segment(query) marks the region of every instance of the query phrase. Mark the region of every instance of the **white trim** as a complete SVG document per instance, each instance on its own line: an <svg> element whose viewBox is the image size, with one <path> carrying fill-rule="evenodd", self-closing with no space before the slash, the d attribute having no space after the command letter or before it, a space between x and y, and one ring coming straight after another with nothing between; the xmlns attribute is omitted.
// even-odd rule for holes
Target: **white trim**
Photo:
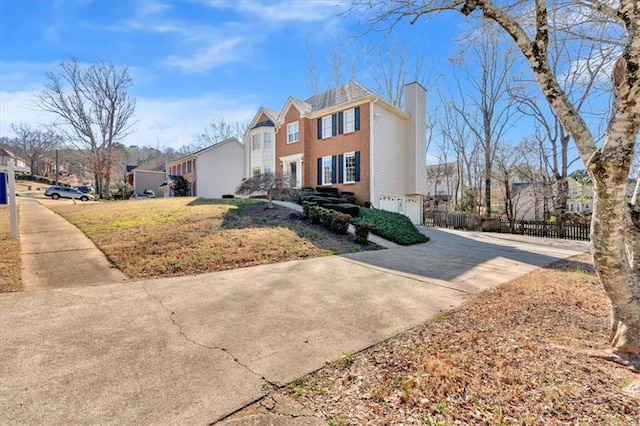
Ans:
<svg viewBox="0 0 640 426"><path fill-rule="evenodd" d="M355 151L350 151L352 152L346 152L342 154L343 158L343 162L342 167L343 173L342 180L344 184L352 184L356 183L355 177L356 175L355 171L357 166L356 161L356 155ZM352 157L354 162L353 169L353 173L354 179L352 180L347 180L347 156L348 156Z"/></svg>
<svg viewBox="0 0 640 426"><path fill-rule="evenodd" d="M300 138L300 129L299 120L298 120L294 122L287 123L286 136L286 143L289 144L299 142ZM290 132L290 126L294 126L292 125L296 125L296 131L291 133ZM292 135L297 134L297 139L293 140L289 140L289 136Z"/></svg>

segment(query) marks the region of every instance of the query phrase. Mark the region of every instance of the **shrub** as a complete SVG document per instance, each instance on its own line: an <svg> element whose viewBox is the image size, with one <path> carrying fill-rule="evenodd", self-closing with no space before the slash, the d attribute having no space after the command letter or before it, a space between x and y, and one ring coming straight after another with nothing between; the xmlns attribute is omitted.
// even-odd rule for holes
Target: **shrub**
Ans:
<svg viewBox="0 0 640 426"><path fill-rule="evenodd" d="M408 245L426 242L430 239L416 229L407 216L397 213L374 209L364 208L360 208L360 217L371 225L371 232L376 235L401 245Z"/></svg>
<svg viewBox="0 0 640 426"><path fill-rule="evenodd" d="M357 220L353 222L355 229L355 242L358 244L364 245L368 244L368 237L371 229L371 225L367 222L363 220Z"/></svg>
<svg viewBox="0 0 640 426"><path fill-rule="evenodd" d="M327 208L346 214L350 215L352 217L357 217L359 216L360 208L357 206L352 204L342 203L343 204L327 205Z"/></svg>
<svg viewBox="0 0 640 426"><path fill-rule="evenodd" d="M325 195L329 194L333 194L335 196L339 196L339 192L338 188L333 187L317 186L316 188L316 192Z"/></svg>
<svg viewBox="0 0 640 426"><path fill-rule="evenodd" d="M333 232L339 234L346 234L348 230L349 225L351 218L351 216L347 214L341 213L337 211L331 211L330 216L331 216L331 220L329 229Z"/></svg>
<svg viewBox="0 0 640 426"><path fill-rule="evenodd" d="M354 193L352 192L348 192L344 191L342 192L341 193L341 198L343 202L343 203L350 204L356 204L356 198Z"/></svg>
<svg viewBox="0 0 640 426"><path fill-rule="evenodd" d="M316 205L314 206L310 206L308 210L308 217L311 222L312 223L316 224L320 223L320 220L322 212L321 211L322 207Z"/></svg>
<svg viewBox="0 0 640 426"><path fill-rule="evenodd" d="M235 195L233 194L223 194L222 197L224 199L231 199L235 198Z"/></svg>
<svg viewBox="0 0 640 426"><path fill-rule="evenodd" d="M304 201L302 204L303 208L303 215L308 218L309 218L309 209L314 206L315 206L319 205L315 202L308 201Z"/></svg>

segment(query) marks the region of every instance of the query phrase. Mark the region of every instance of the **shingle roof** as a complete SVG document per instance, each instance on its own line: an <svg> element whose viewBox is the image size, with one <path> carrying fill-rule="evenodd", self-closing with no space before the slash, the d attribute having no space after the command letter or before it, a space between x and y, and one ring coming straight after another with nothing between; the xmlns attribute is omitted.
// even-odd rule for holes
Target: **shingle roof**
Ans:
<svg viewBox="0 0 640 426"><path fill-rule="evenodd" d="M166 163L164 159L160 158L156 159L153 159L141 164L133 170L150 171L165 171L165 167Z"/></svg>
<svg viewBox="0 0 640 426"><path fill-rule="evenodd" d="M369 96L374 94L372 92L353 81L352 81L342 86L316 95L315 95L305 100L304 103L310 106L312 112L324 109L336 105L349 102Z"/></svg>

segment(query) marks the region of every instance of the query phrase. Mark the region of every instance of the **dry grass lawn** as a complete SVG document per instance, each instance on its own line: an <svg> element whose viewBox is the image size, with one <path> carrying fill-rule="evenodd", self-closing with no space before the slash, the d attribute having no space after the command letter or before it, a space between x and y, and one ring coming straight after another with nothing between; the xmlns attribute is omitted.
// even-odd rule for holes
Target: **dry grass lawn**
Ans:
<svg viewBox="0 0 640 426"><path fill-rule="evenodd" d="M442 314L421 326L355 355L347 354L339 361L280 390L272 398L292 397L332 425L388 425L392 424L463 425L640 425L640 376L620 366L593 355L592 351L606 349L608 335L608 301L591 268L589 256L584 255L569 261L558 262L550 268L539 270L492 291L483 294L450 313ZM627 386L633 382L636 390L632 392ZM258 404L257 411L266 410Z"/></svg>
<svg viewBox="0 0 640 426"><path fill-rule="evenodd" d="M361 246L352 242L353 237L330 234L302 219L301 215L289 209L277 206L270 211L263 202L251 200L212 200L176 197L150 200L137 200L103 203L89 203L56 205L51 202L48 207L60 214L83 231L125 275L134 279L196 274L236 268L362 250ZM376 249L373 245L365 249Z"/></svg>
<svg viewBox="0 0 640 426"><path fill-rule="evenodd" d="M22 291L21 273L20 252L19 240L10 239L10 215L8 206L2 205L0 208L0 293Z"/></svg>

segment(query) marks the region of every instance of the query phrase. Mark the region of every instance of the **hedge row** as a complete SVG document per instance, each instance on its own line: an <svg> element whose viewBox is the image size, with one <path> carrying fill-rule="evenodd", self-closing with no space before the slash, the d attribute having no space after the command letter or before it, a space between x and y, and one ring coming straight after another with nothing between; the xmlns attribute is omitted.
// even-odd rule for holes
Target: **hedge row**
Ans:
<svg viewBox="0 0 640 426"><path fill-rule="evenodd" d="M360 208L360 217L353 222L361 221L366 222L371 225L371 232L376 235L401 245L408 245L427 242L429 238L420 232L413 224L408 217L402 214L375 209L364 208Z"/></svg>
<svg viewBox="0 0 640 426"><path fill-rule="evenodd" d="M341 213L337 211L328 209L317 205L313 205L309 203L303 203L303 211L312 223L316 224L320 224L332 232L339 234L346 234L348 229L351 218L348 214Z"/></svg>

